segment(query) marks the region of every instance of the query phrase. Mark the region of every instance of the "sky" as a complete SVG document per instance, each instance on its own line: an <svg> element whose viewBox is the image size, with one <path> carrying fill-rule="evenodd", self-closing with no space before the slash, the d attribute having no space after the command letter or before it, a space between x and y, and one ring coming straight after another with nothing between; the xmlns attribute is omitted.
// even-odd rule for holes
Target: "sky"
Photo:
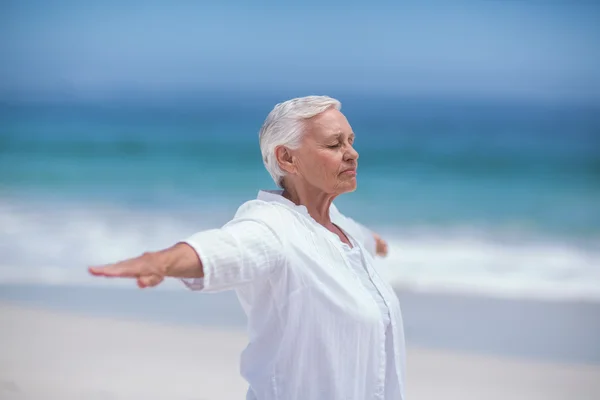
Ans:
<svg viewBox="0 0 600 400"><path fill-rule="evenodd" d="M600 102L600 2L589 1L495 0L398 2L394 1L363 1L245 2L240 0L206 1L56 1L10 0L0 4L0 97L70 96L89 97L123 93L193 93L208 90L297 90L299 94L339 89L361 92L401 94L408 96L464 96Z"/></svg>

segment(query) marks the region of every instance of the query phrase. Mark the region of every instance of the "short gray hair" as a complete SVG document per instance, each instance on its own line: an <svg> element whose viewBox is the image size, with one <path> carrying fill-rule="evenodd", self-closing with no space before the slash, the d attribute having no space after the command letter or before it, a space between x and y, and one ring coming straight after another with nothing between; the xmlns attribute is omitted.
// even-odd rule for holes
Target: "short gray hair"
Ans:
<svg viewBox="0 0 600 400"><path fill-rule="evenodd" d="M300 145L301 140L304 132L304 124L305 120L314 117L330 108L341 110L341 102L333 98L326 96L306 96L288 100L284 102L277 104L268 115L261 128L259 134L259 142L263 161L266 168L276 184L282 188L282 180L286 173L280 168L275 155L275 150L277 146L283 145L291 149L297 149Z"/></svg>

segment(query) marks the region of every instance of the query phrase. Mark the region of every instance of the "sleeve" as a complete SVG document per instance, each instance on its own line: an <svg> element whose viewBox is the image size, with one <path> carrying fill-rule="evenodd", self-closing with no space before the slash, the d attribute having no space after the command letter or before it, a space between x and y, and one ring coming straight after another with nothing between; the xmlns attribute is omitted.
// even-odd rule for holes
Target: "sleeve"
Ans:
<svg viewBox="0 0 600 400"><path fill-rule="evenodd" d="M363 237L362 243L365 248L372 256L376 256L376 252L377 244L373 232L369 229L363 225L355 221L350 218L357 226L361 232Z"/></svg>
<svg viewBox="0 0 600 400"><path fill-rule="evenodd" d="M373 232L365 226L357 222L353 219L342 214L332 202L331 210L337 218L342 218L354 226L354 230L358 235L357 239L373 257L376 255L376 248L377 244Z"/></svg>
<svg viewBox="0 0 600 400"><path fill-rule="evenodd" d="M221 228L208 230L197 233L183 241L193 248L202 262L204 278L181 278L182 282L191 290L201 290L205 292L216 292L233 289L237 286L267 277L273 270L284 263L282 239L269 227L264 222L248 219L238 219L230 222Z"/></svg>

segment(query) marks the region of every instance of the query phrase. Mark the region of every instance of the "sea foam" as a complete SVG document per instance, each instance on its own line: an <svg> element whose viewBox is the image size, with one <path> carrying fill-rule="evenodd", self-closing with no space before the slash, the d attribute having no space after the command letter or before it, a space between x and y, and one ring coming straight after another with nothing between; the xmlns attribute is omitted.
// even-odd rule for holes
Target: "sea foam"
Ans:
<svg viewBox="0 0 600 400"><path fill-rule="evenodd" d="M574 299L600 301L600 247L588 242L584 245L565 240L521 236L511 239L490 230L457 228L415 227L394 228L387 226L379 231L389 244L390 250L387 258L378 258L376 262L394 287L418 291L473 293L498 296L556 299ZM0 201L0 284L23 283L77 285L113 285L135 288L135 284L129 280L99 279L87 274L87 266L109 263L167 247L202 229L215 228L227 220L227 216L214 210L203 211L130 209L123 206L46 204L26 204L4 199ZM163 289L183 289L182 285L175 280L168 280Z"/></svg>

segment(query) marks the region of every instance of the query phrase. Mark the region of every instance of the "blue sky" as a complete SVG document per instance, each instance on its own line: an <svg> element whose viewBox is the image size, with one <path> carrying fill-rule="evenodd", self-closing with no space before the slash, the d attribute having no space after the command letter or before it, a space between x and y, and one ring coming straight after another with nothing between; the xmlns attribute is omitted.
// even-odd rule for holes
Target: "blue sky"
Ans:
<svg viewBox="0 0 600 400"><path fill-rule="evenodd" d="M306 92L322 92L335 89L393 93L411 96L473 96L600 101L600 6L591 1L452 1L406 2L308 1L285 5L272 1L170 2L136 1L76 2L30 1L2 1L0 8L0 97L45 94L91 96L110 93L200 92L207 89L275 90L284 88Z"/></svg>

